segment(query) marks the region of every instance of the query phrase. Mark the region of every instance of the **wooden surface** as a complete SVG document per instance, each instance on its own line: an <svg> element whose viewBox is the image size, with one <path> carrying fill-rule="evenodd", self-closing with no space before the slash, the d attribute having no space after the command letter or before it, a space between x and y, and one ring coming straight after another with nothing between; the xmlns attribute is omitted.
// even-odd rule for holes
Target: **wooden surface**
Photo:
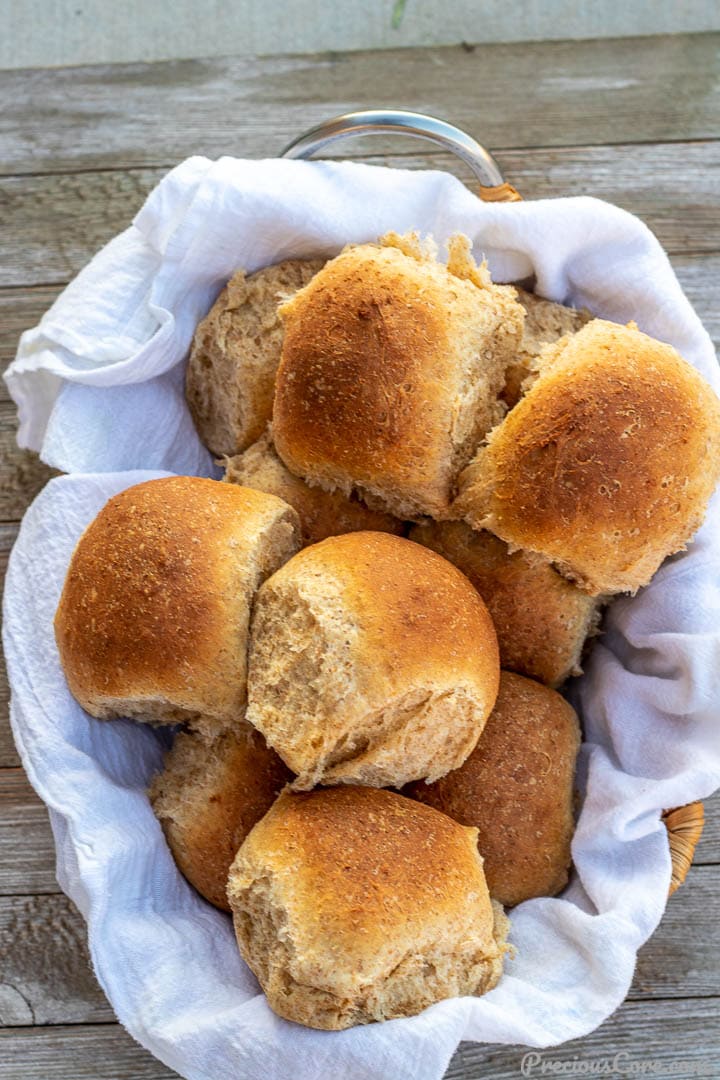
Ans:
<svg viewBox="0 0 720 1080"><path fill-rule="evenodd" d="M506 0L455 0L449 5L432 0L335 0L331 6L324 0L236 0L231 4L208 3L199 9L196 0L173 0L172 4L125 0L120 6L112 0L16 0L5 5L0 46L0 69L162 60L190 56L223 56L241 54L271 54L457 44L463 42L519 42L571 39L611 38L635 34L686 33L720 29L720 11L715 0L634 0L630 4L615 0L599 4L579 4L574 0L545 0L541 3L508 4Z"/></svg>
<svg viewBox="0 0 720 1080"><path fill-rule="evenodd" d="M271 156L300 129L333 113L383 102L431 111L461 124L495 150L506 175L528 198L587 193L602 196L642 216L665 244L678 276L717 343L720 337L717 295L720 276L720 35L693 37L406 51L316 57L197 61L53 71L0 73L0 329L0 365L7 366L21 330L35 323L63 286L104 242L125 226L164 171L189 153ZM89 968L81 917L57 889L48 816L26 781L8 728L6 681L0 681L0 1077L14 1080L149 1080L174 1075L134 1043L117 1024ZM708 1062L707 1076L719 1076L720 934L716 912L720 892L720 798L707 803L708 825L687 883L672 900L660 928L641 952L630 998L606 1024L587 1038L544 1053L549 1061L598 1060L626 1051L631 1061L655 1060L683 1079ZM49 471L13 444L14 411L3 386L0 390L0 567L4 567L20 516ZM524 1049L464 1045L452 1061L448 1079L518 1077ZM462 166L415 143L350 143L352 155L408 168L448 168L467 179Z"/></svg>

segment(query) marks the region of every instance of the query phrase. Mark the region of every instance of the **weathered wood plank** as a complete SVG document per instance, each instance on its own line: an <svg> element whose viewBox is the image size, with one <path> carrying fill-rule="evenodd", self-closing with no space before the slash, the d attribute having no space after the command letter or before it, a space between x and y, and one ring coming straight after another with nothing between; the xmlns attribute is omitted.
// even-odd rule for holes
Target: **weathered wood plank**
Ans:
<svg viewBox="0 0 720 1080"><path fill-rule="evenodd" d="M718 34L704 34L615 40L396 50L312 56L199 60L0 73L0 96L5 104L0 122L0 160L4 173L57 172L69 169L165 165L197 152L213 157L231 153L254 157L275 155L292 136L336 113L376 106L378 102L438 114L465 127L491 147L515 148L542 145L602 144L707 139L719 134Z"/></svg>
<svg viewBox="0 0 720 1080"><path fill-rule="evenodd" d="M720 966L717 959L720 954L720 923L717 918L716 909L720 892L720 867L695 865L691 870L684 884L669 901L661 923L655 933L640 951L632 987L628 998L634 1000L665 998L720 997ZM720 801L715 797L712 808L713 817L720 818Z"/></svg>
<svg viewBox="0 0 720 1080"><path fill-rule="evenodd" d="M674 255L671 261L682 288L695 309L715 345L716 350L720 353L720 304L718 304L718 283L720 279L720 255L716 254L703 256L687 255Z"/></svg>
<svg viewBox="0 0 720 1080"><path fill-rule="evenodd" d="M599 1029L581 1040L575 1040L557 1048L539 1052L547 1067L552 1062L568 1063L613 1058L618 1054L626 1075L640 1075L643 1063L655 1063L653 1075L669 1075L685 1080L701 1076L714 1077L720 1050L720 1030L717 1025L718 999L698 1001L631 1002L626 1004ZM176 1076L136 1045L118 1025L103 1025L11 1028L0 1032L0 1058L8 1080L66 1080L71 1074L74 1080L163 1080ZM517 1080L526 1048L464 1043L453 1059L445 1080L476 1080L479 1076L500 1080ZM539 1063L533 1075L541 1075Z"/></svg>
<svg viewBox="0 0 720 1080"><path fill-rule="evenodd" d="M720 790L704 802L705 823L702 835L697 847L693 862L694 866L713 865L720 865Z"/></svg>
<svg viewBox="0 0 720 1080"><path fill-rule="evenodd" d="M455 0L450 4L438 4L436 0L417 0L398 8L389 0L341 0L333 5L331 18L324 0L308 0L280 4L259 0L246 0L223 7L222 18L198 18L197 0L173 0L173 4L137 4L130 9L133 17L113 18L109 33L106 7L91 3L78 6L75 0L23 0L22 4L7 5L4 34L0 41L0 68L43 67L76 64L164 60L171 57L310 52L453 44L460 42L525 42L704 31L718 28L720 22L713 0L636 0L628 4L568 4L567 0L544 0L539 4L508 5L506 0ZM27 33L39 21L44 32Z"/></svg>
<svg viewBox="0 0 720 1080"><path fill-rule="evenodd" d="M0 878L0 895L32 895L40 893L55 893L59 891L55 876L55 853L46 809L32 789L22 767L0 769L0 864L2 871Z"/></svg>
<svg viewBox="0 0 720 1080"><path fill-rule="evenodd" d="M0 1030L0 1077L10 1080L121 1080L166 1080L177 1077L176 1073L168 1069L141 1047L116 1023L85 1026L64 1026L13 1028Z"/></svg>
<svg viewBox="0 0 720 1080"><path fill-rule="evenodd" d="M9 690L4 660L0 649L0 769L18 767L21 763L13 738L9 720Z"/></svg>
<svg viewBox="0 0 720 1080"><path fill-rule="evenodd" d="M0 897L0 1025L88 1023L112 1020L114 1016L91 970L86 944L86 928L80 913L66 897L58 895ZM629 1000L680 999L720 996L720 970L716 959L720 949L720 926L714 912L720 885L720 867L695 867L683 887L672 900L656 933L641 951Z"/></svg>
<svg viewBox="0 0 720 1080"><path fill-rule="evenodd" d="M108 1022L114 1022L115 1016L92 972L88 950L85 923L72 902L62 894L35 896L0 897L0 1026Z"/></svg>
<svg viewBox="0 0 720 1080"><path fill-rule="evenodd" d="M0 768L19 766L20 760L13 740L9 720L9 689L3 652L0 647ZM17 526L0 525L0 591L1 591L7 565L8 555L17 534Z"/></svg>
<svg viewBox="0 0 720 1080"><path fill-rule="evenodd" d="M499 152L498 159L505 174L528 199L584 194L594 194L643 217L670 253L720 251L720 218L716 212L720 196L720 141L641 146L564 148ZM4 178L0 181L0 216L5 224L0 237L0 287L61 283L75 275L104 243L128 225L150 191L167 170L155 168ZM364 157L368 162L412 169L443 169L472 184L468 168L451 154L419 153Z"/></svg>
<svg viewBox="0 0 720 1080"><path fill-rule="evenodd" d="M51 306L63 286L35 286L22 288L0 289L0 372L4 371L15 355L20 335L24 330L35 325L44 313ZM4 381L0 380L0 402L10 400Z"/></svg>
<svg viewBox="0 0 720 1080"><path fill-rule="evenodd" d="M167 170L160 168L4 178L0 182L0 215L4 224L0 248L0 286L55 283L62 284L74 276L106 242L129 225L147 195Z"/></svg>
<svg viewBox="0 0 720 1080"><path fill-rule="evenodd" d="M0 402L0 521L19 521L27 507L50 477L57 474L40 461L36 454L18 448L16 440L17 423L15 405L8 401Z"/></svg>
<svg viewBox="0 0 720 1080"><path fill-rule="evenodd" d="M700 1076L715 1077L720 1056L720 1027L717 1023L719 999L681 1001L627 1002L597 1030L581 1039L570 1041L559 1047L537 1052L540 1058L526 1059L526 1071L522 1073L521 1068L527 1049L521 1046L505 1047L463 1043L454 1057L444 1080L474 1080L491 1076L493 1080L515 1080L522 1075L584 1075L580 1072L569 1073L573 1064L592 1061L597 1066L593 1075L621 1076L660 1075L686 1080ZM609 1064L603 1074L600 1069L600 1059L607 1059ZM619 1053L619 1067L613 1070L611 1063ZM531 1072L527 1071L530 1062L537 1062ZM552 1062L566 1063L553 1069ZM540 1069L542 1060L546 1063L545 1070Z"/></svg>

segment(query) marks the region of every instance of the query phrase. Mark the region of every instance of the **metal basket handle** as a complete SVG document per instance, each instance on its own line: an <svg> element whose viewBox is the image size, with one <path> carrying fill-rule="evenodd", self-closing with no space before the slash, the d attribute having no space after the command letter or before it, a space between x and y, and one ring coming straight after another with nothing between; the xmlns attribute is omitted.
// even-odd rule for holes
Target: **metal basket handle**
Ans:
<svg viewBox="0 0 720 1080"><path fill-rule="evenodd" d="M379 133L401 134L432 141L461 158L470 168L480 182L479 195L485 201L520 201L521 197L512 185L505 181L497 163L489 152L470 136L455 126L432 116L408 111L379 109L347 113L328 120L302 134L284 148L279 156L287 158L308 158L318 151L341 139Z"/></svg>

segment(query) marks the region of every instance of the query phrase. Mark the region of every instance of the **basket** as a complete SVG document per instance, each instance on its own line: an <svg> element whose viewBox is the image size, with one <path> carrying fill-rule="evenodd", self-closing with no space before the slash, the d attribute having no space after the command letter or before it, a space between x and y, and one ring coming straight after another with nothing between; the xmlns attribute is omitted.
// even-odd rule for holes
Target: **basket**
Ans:
<svg viewBox="0 0 720 1080"><path fill-rule="evenodd" d="M715 650L720 497L708 509L708 521L687 553L666 561L646 591L614 602L584 675L568 691L586 726L577 777L585 793L574 839L575 872L562 896L534 899L513 909L508 977L487 996L445 999L421 1015L335 1033L317 1032L277 1019L240 957L228 916L207 905L178 872L145 793L161 764L164 738L145 724L93 722L69 694L55 650L51 624L76 540L107 500L132 484L170 474L218 476L212 456L198 438L184 396L184 364L196 327L239 264L252 271L285 259L337 254L346 244L371 242L389 231L426 230L441 242L460 229L482 250L499 281L536 281L539 294L589 307L622 324L637 315L654 337L672 342L720 393L713 347L680 287L655 236L632 214L589 196L523 202L482 146L448 124L412 113L376 112L339 117L302 136L283 151L284 158L304 158L346 135L395 132L425 138L458 155L477 178L478 192L442 170L391 169L353 162L189 157L160 181L131 225L99 252L36 327L25 332L7 384L20 410L19 440L65 474L51 481L27 511L8 565L3 633L11 686L13 731L30 781L51 809L61 887L85 916L93 966L119 1020L133 1037L174 1071L197 1080L239 1075L251 1078L411 1075L426 1080L442 1077L459 1040L549 1048L586 1036L604 1022L628 995L639 949L652 935L665 909L672 866L672 892L687 874L702 825L701 803L720 780L710 709L720 689L713 664L704 658L699 677L657 679L672 659L662 641L634 665L621 652L674 629L681 673Z"/></svg>
<svg viewBox="0 0 720 1080"><path fill-rule="evenodd" d="M398 110L369 110L340 115L312 128L291 142L279 156L293 158L308 158L320 150L342 139L373 134L396 134L429 140L452 152L466 163L479 181L477 194L485 202L518 202L523 198L512 185L505 180L497 163L489 152L470 136L447 122L423 114ZM672 873L669 895L673 894L686 878L704 827L704 809L701 801L663 812L663 820L667 829L672 865Z"/></svg>

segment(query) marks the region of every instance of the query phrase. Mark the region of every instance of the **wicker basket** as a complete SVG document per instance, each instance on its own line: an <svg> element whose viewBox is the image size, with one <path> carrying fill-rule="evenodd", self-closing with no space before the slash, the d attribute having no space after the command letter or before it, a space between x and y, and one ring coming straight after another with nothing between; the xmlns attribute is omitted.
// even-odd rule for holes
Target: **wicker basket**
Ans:
<svg viewBox="0 0 720 1080"><path fill-rule="evenodd" d="M401 134L432 141L451 151L465 161L480 182L478 190L479 197L485 202L506 202L521 201L522 197L510 183L506 182L495 160L482 146L464 132L445 122L426 115L397 110L372 110L342 115L327 121L303 134L285 148L280 156L294 158L307 158L319 150L341 139L370 134ZM663 820L667 829L672 865L670 896L683 883L692 863L694 853L704 827L704 813L702 801L663 812Z"/></svg>

